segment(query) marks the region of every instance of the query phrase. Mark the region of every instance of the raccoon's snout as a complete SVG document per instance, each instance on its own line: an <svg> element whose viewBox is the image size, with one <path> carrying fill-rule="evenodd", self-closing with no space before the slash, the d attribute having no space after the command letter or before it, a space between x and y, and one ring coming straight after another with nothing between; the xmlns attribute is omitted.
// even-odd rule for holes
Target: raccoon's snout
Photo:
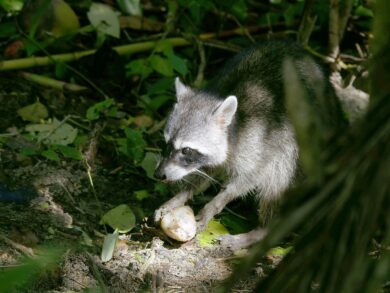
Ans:
<svg viewBox="0 0 390 293"><path fill-rule="evenodd" d="M161 162L156 169L154 173L154 177L160 180L166 180L167 178L165 173L162 167L163 164Z"/></svg>

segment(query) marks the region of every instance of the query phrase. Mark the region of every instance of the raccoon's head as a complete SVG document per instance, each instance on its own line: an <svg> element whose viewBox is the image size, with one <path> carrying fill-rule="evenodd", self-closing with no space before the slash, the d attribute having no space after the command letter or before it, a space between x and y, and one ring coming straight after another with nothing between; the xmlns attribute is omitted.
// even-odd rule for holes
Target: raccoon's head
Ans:
<svg viewBox="0 0 390 293"><path fill-rule="evenodd" d="M203 167L212 167L220 165L226 161L228 154L228 130L229 126L232 122L237 109L237 99L234 95L221 99L204 92L194 90L186 86L177 78L175 82L177 101L169 117L164 131L164 135L167 146L166 150L163 154L163 158L156 171L155 177L169 181L177 181L190 174L195 173Z"/></svg>

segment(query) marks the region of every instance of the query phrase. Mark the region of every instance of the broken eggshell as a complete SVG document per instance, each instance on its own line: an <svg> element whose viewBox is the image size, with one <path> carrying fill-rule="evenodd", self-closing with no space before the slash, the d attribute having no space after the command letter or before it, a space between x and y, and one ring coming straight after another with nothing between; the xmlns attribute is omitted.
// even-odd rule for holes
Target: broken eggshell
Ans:
<svg viewBox="0 0 390 293"><path fill-rule="evenodd" d="M185 242L191 240L195 236L196 232L196 222L194 214L192 209L188 206L183 206L173 210L165 215L164 216L161 221L161 227L165 234L171 238L181 242Z"/></svg>

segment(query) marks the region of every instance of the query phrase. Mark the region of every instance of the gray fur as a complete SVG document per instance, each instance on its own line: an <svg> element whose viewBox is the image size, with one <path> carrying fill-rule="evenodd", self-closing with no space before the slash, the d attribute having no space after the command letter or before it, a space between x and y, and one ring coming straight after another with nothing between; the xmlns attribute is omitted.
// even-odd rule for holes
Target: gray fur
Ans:
<svg viewBox="0 0 390 293"><path fill-rule="evenodd" d="M159 221L164 213L185 203L197 191L191 184L193 178L197 175L204 177L200 172L206 172L208 176L213 176L212 170L219 170L226 179L223 183L221 190L197 215L199 231L204 229L210 219L221 211L230 201L250 193L260 199L260 217L263 223L267 221L284 191L292 184L297 173L298 150L292 126L287 117L283 101L284 95L282 73L282 63L285 58L292 58L309 98L316 104L315 97L320 94L326 95L328 84L320 68L312 58L297 45L282 41L269 41L246 50L229 61L218 76L210 82L210 86L202 90L191 89L176 79L177 101L167 123L164 133L167 143L171 147L156 172L157 176L172 181L184 180L190 183L186 188L156 211L155 220ZM225 237L220 243L236 248L249 245L263 237L265 233L263 229L258 229L246 234ZM190 147L198 151L190 154L195 161L189 163L182 151L186 147ZM192 184L198 186L198 182Z"/></svg>

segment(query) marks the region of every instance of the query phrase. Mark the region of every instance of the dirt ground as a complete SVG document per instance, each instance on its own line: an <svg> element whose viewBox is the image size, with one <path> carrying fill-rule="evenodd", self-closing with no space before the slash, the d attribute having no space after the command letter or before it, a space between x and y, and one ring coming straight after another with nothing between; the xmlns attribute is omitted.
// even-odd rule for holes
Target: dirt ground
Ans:
<svg viewBox="0 0 390 293"><path fill-rule="evenodd" d="M74 165L60 168L41 163L36 165L9 170L4 170L9 176L31 184L37 191L33 199L20 203L0 203L0 234L9 241L0 241L0 269L18 264L20 257L28 252L35 253L35 249L44 244L69 246L54 274L35 280L33 286L19 292L82 292L87 288L100 288L101 292L212 292L225 279L231 274L234 262L237 258L232 252L217 246L200 248L195 240L181 245L165 243L152 233L139 227L134 232L120 237L112 260L102 263L99 257L103 236L99 231L97 216L88 212L95 210L96 206L85 184L87 179L85 171L76 169ZM262 272L259 266L259 272L254 272L253 279L237 284L237 292L249 292ZM97 177L95 179L108 188L119 185ZM91 242L86 241L85 234ZM76 245L77 249L71 249Z"/></svg>
<svg viewBox="0 0 390 293"><path fill-rule="evenodd" d="M23 257L32 258L39 254L43 246L59 247L64 249L61 259L54 269L38 275L26 286L14 292L213 292L231 273L239 257L231 252L216 245L211 247L201 247L194 241L183 244L160 240L158 231L145 222L145 215L151 214L161 203L161 199L153 198L134 211L137 219L137 225L130 233L121 235L112 259L104 264L100 259L101 249L105 233L103 226L99 225L102 210L106 211L120 204L128 204L133 207L142 204L129 201L137 184L143 184L137 177L114 175L104 167L102 162L96 159L91 170L96 197L91 187L86 166L83 162L67 160L53 163L20 155L20 146L28 146L32 143L18 134L18 129L23 127L23 123L15 113L21 107L36 100L35 91L40 90L11 79L2 79L0 86L0 135L9 136L6 145L0 149L0 272L20 265ZM74 99L64 96L58 92L47 91L39 94L50 97L51 110L61 112L74 106ZM251 278L236 285L235 292L249 292L270 264L260 264Z"/></svg>

